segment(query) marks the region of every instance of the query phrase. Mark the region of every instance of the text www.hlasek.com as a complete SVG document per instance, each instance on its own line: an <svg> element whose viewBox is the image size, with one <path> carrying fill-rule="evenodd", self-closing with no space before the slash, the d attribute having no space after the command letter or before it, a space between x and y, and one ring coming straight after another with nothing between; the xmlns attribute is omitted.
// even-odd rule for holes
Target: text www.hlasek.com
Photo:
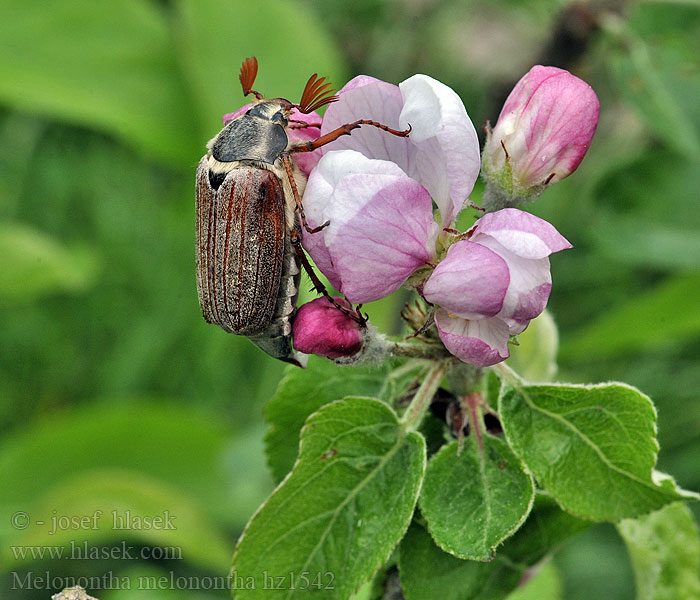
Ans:
<svg viewBox="0 0 700 600"><path fill-rule="evenodd" d="M123 560L183 560L182 548L177 546L169 546L137 547L129 545L124 541L117 545L107 546L90 546L87 541L79 542L71 541L69 546L11 546L11 552L16 560L30 559L35 560L49 559L54 560L96 560L100 559Z"/></svg>

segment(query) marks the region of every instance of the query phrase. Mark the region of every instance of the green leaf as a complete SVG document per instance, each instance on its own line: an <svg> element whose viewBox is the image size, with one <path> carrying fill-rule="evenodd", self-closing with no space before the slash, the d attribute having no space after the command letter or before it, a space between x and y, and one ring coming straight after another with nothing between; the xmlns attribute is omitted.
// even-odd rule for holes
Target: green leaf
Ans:
<svg viewBox="0 0 700 600"><path fill-rule="evenodd" d="M86 248L68 249L45 233L29 227L13 223L0 223L0 254L3 258L3 265L0 271L0 304L17 303L28 303L48 294L60 292L74 293L83 291L93 284L97 271L97 261L93 251Z"/></svg>
<svg viewBox="0 0 700 600"><path fill-rule="evenodd" d="M517 566L512 566L501 560L498 553L494 560L488 563L460 559L441 550L422 526L413 523L400 545L399 564L401 586L407 600L424 600L428 598L440 598L440 600L498 600L505 597L507 593L516 587L523 571Z"/></svg>
<svg viewBox="0 0 700 600"><path fill-rule="evenodd" d="M504 430L512 448L522 459L542 485L568 512L597 521L614 521L647 513L684 496L669 478L662 479L652 473L658 452L656 437L656 412L649 398L634 388L620 383L592 385L504 385L499 402L499 412Z"/></svg>
<svg viewBox="0 0 700 600"><path fill-rule="evenodd" d="M511 345L511 355L508 361L508 365L527 381L534 382L541 382L550 381L556 372L556 359L558 347L558 333L556 325L550 313L545 310L541 315L531 321L527 329L518 336L518 345Z"/></svg>
<svg viewBox="0 0 700 600"><path fill-rule="evenodd" d="M465 441L460 455L457 441L445 446L431 459L427 468L420 499L421 512L427 521L429 530L436 543L444 550L459 557L475 560L490 560L499 544L513 533L524 521L531 508L535 492L532 478L524 469L521 462L502 440L484 433L480 441L473 433Z"/></svg>
<svg viewBox="0 0 700 600"><path fill-rule="evenodd" d="M524 573L537 564L567 538L590 526L589 522L584 521L562 511L551 498L543 494L538 494L532 511L522 527L499 548L492 562L480 562L460 559L441 550L423 527L414 522L400 546L399 567L402 588L407 600L423 600L427 598L439 598L443 600L500 600L517 587Z"/></svg>
<svg viewBox="0 0 700 600"><path fill-rule="evenodd" d="M567 361L611 358L627 353L671 345L679 345L700 335L700 313L697 309L697 300L700 295L700 273L691 273L672 277L645 294L631 299L620 306L603 314L599 319L594 321L568 338L562 346L561 357Z"/></svg>
<svg viewBox="0 0 700 600"><path fill-rule="evenodd" d="M306 370L289 367L275 394L265 406L264 415L270 427L265 439L268 462L276 481L281 481L294 465L298 452L300 432L307 417L326 404L349 395L377 397L388 401L396 397L403 389L407 375L413 377L415 370L393 370L389 367L340 367L331 361L311 356Z"/></svg>
<svg viewBox="0 0 700 600"><path fill-rule="evenodd" d="M515 563L527 568L537 564L572 536L591 527L593 523L587 520L581 519L561 509L555 500L546 493L538 491L533 508L525 523L512 537L507 540L496 555L502 558L506 556Z"/></svg>
<svg viewBox="0 0 700 600"><path fill-rule="evenodd" d="M628 548L635 573L638 600L685 600L700 599L700 581L698 577L698 569L700 565L700 543L697 526L691 512L685 504L673 503L660 510L636 519L627 519L620 522L617 527Z"/></svg>
<svg viewBox="0 0 700 600"><path fill-rule="evenodd" d="M265 577L281 577L285 584L279 595L288 598L303 596L313 589L325 598L346 599L382 565L407 528L416 502L425 466L425 448L423 438L415 432L404 433L392 409L381 402L367 398L347 398L324 407L309 418L303 430L299 458L291 474L275 491L248 524L234 555L233 568L240 577L254 577L256 590L238 590L237 598L268 598L274 593L264 588ZM296 583L308 577L307 589L292 589L292 575Z"/></svg>
<svg viewBox="0 0 700 600"><path fill-rule="evenodd" d="M0 47L4 48L4 60L0 61L0 102L22 111L38 113L70 122L91 126L117 135L153 157L185 164L192 164L192 151L202 144L192 118L193 109L171 50L172 39L165 14L154 3L143 0L124 0L120 2L75 2L71 0L54 0L47 4L11 0L5 8L0 26Z"/></svg>

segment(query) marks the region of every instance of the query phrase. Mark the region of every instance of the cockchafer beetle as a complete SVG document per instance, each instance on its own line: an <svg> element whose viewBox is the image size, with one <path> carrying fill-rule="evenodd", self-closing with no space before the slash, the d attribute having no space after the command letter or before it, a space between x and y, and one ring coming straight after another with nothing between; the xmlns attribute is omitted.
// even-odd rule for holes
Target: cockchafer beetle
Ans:
<svg viewBox="0 0 700 600"><path fill-rule="evenodd" d="M296 310L301 265L307 271L317 291L327 297L336 307L364 324L364 320L358 310L350 311L333 300L312 269L301 246L301 225L310 233L315 233L326 225L313 229L307 225L300 199L307 181L290 156L295 153L312 151L363 125L375 126L396 136L406 137L411 130L397 131L371 120L360 120L346 124L312 141L291 143L287 135L292 109L307 114L338 99L323 78L313 75L308 80L299 103L295 104L283 98L267 99L252 89L258 70L257 59L253 57L243 61L239 78L245 95L253 94L256 100L248 111L230 121L207 145L209 151L199 162L196 179L197 288L201 310L206 321L217 325L227 332L245 336L271 356L301 366L305 364L305 356L293 351L291 341L291 322ZM321 126L297 121L292 124L295 128Z"/></svg>

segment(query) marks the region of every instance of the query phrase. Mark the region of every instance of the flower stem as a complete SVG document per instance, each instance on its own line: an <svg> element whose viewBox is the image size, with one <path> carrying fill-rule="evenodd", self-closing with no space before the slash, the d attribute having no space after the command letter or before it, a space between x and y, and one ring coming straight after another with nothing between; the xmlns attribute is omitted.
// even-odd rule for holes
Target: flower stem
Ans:
<svg viewBox="0 0 700 600"><path fill-rule="evenodd" d="M436 392L449 367L448 362L444 361L433 366L426 376L405 412L401 420L404 429L409 430L416 430L420 425L424 416L427 411Z"/></svg>
<svg viewBox="0 0 700 600"><path fill-rule="evenodd" d="M481 206L485 208L487 212L494 212L504 208L513 206L512 195L507 193L502 188L488 181L482 197Z"/></svg>
<svg viewBox="0 0 700 600"><path fill-rule="evenodd" d="M464 397L463 401L466 406L470 426L470 430L474 432L479 452L483 457L483 432L482 409L483 402L481 393L475 392Z"/></svg>
<svg viewBox="0 0 700 600"><path fill-rule="evenodd" d="M511 368L506 364L502 362L495 365L491 368L498 372L505 380L515 388L518 389L524 384L523 378L519 375Z"/></svg>
<svg viewBox="0 0 700 600"><path fill-rule="evenodd" d="M452 356L442 344L424 344L401 342L394 342L391 347L391 355L395 356L424 359L437 360L449 358Z"/></svg>
<svg viewBox="0 0 700 600"><path fill-rule="evenodd" d="M482 389L483 385L482 382L485 374L484 369L465 363L458 363L448 374L448 381L452 392L459 396L465 396L471 393Z"/></svg>

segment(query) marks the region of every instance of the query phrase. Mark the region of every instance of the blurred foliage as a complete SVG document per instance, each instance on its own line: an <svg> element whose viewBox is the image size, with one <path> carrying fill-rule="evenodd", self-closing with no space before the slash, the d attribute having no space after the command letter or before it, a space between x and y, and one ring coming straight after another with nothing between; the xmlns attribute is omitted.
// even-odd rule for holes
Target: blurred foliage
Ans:
<svg viewBox="0 0 700 600"><path fill-rule="evenodd" d="M199 314L194 281L193 172L207 140L219 130L221 115L243 104L236 73L243 58L255 54L260 61L259 90L296 99L311 72L323 73L338 85L361 71L396 83L418 71L435 76L458 90L477 127L497 118L504 95L531 65L542 61L571 70L591 84L601 99L601 125L580 171L545 193L531 211L552 221L576 248L554 257L550 310L560 329L560 381L627 381L651 395L659 410L660 467L689 489L700 489L700 401L700 325L698 307L700 292L700 103L700 9L691 3L599 1L576 4L538 0L357 0L340 4L325 1L127 0L108 2L2 0L0 28L0 432L2 589L12 585L12 572L45 571L64 577L111 571L120 576L170 574L194 577L224 575L236 539L249 515L273 486L263 461L262 405L274 392L283 368L244 340L205 325ZM6 515L25 510L31 517L92 513L97 506L146 514L168 510L180 517L181 528L170 538L143 531L128 542L139 546L183 546L183 561L18 561L7 552L10 545L68 543L48 536L45 526L13 530ZM620 538L604 525L583 534L555 557L555 586L564 598L630 598L635 581ZM228 597L226 592L111 590L101 600ZM368 308L380 328L399 332L400 295ZM124 533L105 528L72 537L118 547ZM57 590L12 591L12 598L45 598Z"/></svg>

